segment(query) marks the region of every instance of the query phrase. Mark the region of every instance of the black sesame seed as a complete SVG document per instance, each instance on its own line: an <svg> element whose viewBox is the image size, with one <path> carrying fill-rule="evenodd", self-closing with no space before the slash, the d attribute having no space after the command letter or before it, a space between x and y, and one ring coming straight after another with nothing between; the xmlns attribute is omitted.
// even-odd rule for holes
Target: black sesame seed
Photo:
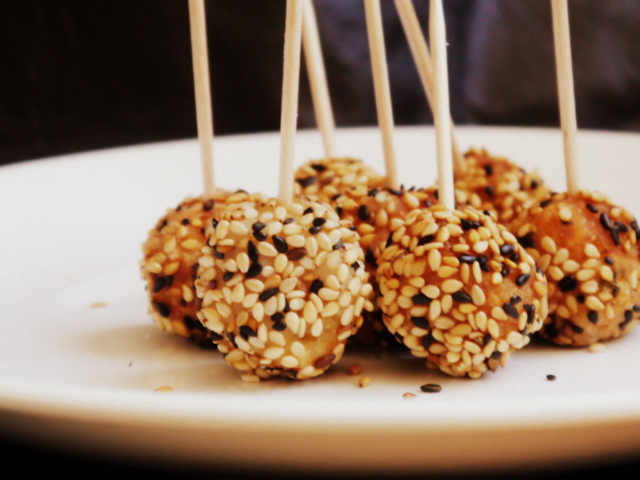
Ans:
<svg viewBox="0 0 640 480"><path fill-rule="evenodd" d="M607 213L604 212L600 214L599 219L601 224L606 230L610 231L613 227L613 225L611 220Z"/></svg>
<svg viewBox="0 0 640 480"><path fill-rule="evenodd" d="M390 232L387 239L385 246L385 248L389 247L391 244L393 240L392 241L393 236L393 232Z"/></svg>
<svg viewBox="0 0 640 480"><path fill-rule="evenodd" d="M494 191L492 187L490 186L486 186L485 188L485 192L488 196L493 197L494 195Z"/></svg>
<svg viewBox="0 0 640 480"><path fill-rule="evenodd" d="M492 338L490 334L488 333L484 335L483 340L483 347L488 345L490 342Z"/></svg>
<svg viewBox="0 0 640 480"><path fill-rule="evenodd" d="M321 217L318 217L314 218L313 222L312 222L314 226L321 226L325 224L327 220L326 218Z"/></svg>
<svg viewBox="0 0 640 480"><path fill-rule="evenodd" d="M458 260L462 263L471 264L476 261L476 257L472 255L466 254L462 254L458 256Z"/></svg>
<svg viewBox="0 0 640 480"><path fill-rule="evenodd" d="M266 226L266 224L262 222L254 222L251 227L253 232L255 232L263 230Z"/></svg>
<svg viewBox="0 0 640 480"><path fill-rule="evenodd" d="M271 298L278 293L279 289L278 287L274 287L263 291L259 296L258 298L260 302L265 302Z"/></svg>
<svg viewBox="0 0 640 480"><path fill-rule="evenodd" d="M428 393L437 393L442 391L442 386L437 384L425 384L420 386L420 390L423 392Z"/></svg>
<svg viewBox="0 0 640 480"><path fill-rule="evenodd" d="M371 247L368 247L365 253L365 262L369 265L373 267L377 267L377 262L375 256Z"/></svg>
<svg viewBox="0 0 640 480"><path fill-rule="evenodd" d="M548 381L552 381L556 380L556 376L551 374L550 374L546 376L546 378Z"/></svg>
<svg viewBox="0 0 640 480"><path fill-rule="evenodd" d="M204 211L208 211L212 210L215 204L215 201L212 199L210 199L203 203L203 209Z"/></svg>
<svg viewBox="0 0 640 480"><path fill-rule="evenodd" d="M286 323L282 322L276 322L272 327L272 329L281 332L287 329Z"/></svg>
<svg viewBox="0 0 640 480"><path fill-rule="evenodd" d="M527 313L527 324L533 324L533 323L535 319L535 305L531 304L524 304L523 307Z"/></svg>
<svg viewBox="0 0 640 480"><path fill-rule="evenodd" d="M155 309L162 317L167 318L169 317L171 312L169 307L165 304L158 302L152 302L151 301L152 305Z"/></svg>
<svg viewBox="0 0 640 480"><path fill-rule="evenodd" d="M317 176L313 176L302 179L298 179L296 180L302 188L305 188L315 184L317 180Z"/></svg>
<svg viewBox="0 0 640 480"><path fill-rule="evenodd" d="M595 324L598 322L598 314L596 311L590 310L587 315L588 320L592 323Z"/></svg>
<svg viewBox="0 0 640 480"><path fill-rule="evenodd" d="M412 301L414 305L428 305L430 304L432 300L428 297L422 293L418 293L412 297Z"/></svg>
<svg viewBox="0 0 640 480"><path fill-rule="evenodd" d="M640 313L640 305L635 304L632 308L633 311L637 313Z"/></svg>
<svg viewBox="0 0 640 480"><path fill-rule="evenodd" d="M344 241L341 239L337 241L336 244L333 245L332 249L334 250L338 250L343 248L344 246Z"/></svg>
<svg viewBox="0 0 640 480"><path fill-rule="evenodd" d="M338 194L334 194L331 198L334 202L338 200L342 195L341 193L336 193Z"/></svg>
<svg viewBox="0 0 640 480"><path fill-rule="evenodd" d="M369 210L367 206L363 204L359 206L357 212L357 216L360 220L365 221L369 219L370 214Z"/></svg>
<svg viewBox="0 0 640 480"><path fill-rule="evenodd" d="M313 226L309 228L309 233L313 235L314 235L320 232L322 228L322 226Z"/></svg>
<svg viewBox="0 0 640 480"><path fill-rule="evenodd" d="M257 248L253 242L252 241L248 241L247 247L247 251L249 258L252 262L254 262L258 261L259 257L259 252Z"/></svg>
<svg viewBox="0 0 640 480"><path fill-rule="evenodd" d="M455 302L460 303L472 303L473 301L471 296L467 293L463 291L457 291L452 294L452 298Z"/></svg>
<svg viewBox="0 0 640 480"><path fill-rule="evenodd" d="M483 225L480 222L467 219L461 219L461 226L464 231L468 231L469 230L478 228Z"/></svg>
<svg viewBox="0 0 640 480"><path fill-rule="evenodd" d="M218 252L217 245L213 247L214 256L218 259L223 259L225 258L225 254L221 252Z"/></svg>
<svg viewBox="0 0 640 480"><path fill-rule="evenodd" d="M224 273L223 278L224 281L227 282L233 278L234 274L233 272L228 271Z"/></svg>
<svg viewBox="0 0 640 480"><path fill-rule="evenodd" d="M336 212L339 218L342 218L343 208L341 206L337 206L336 208Z"/></svg>
<svg viewBox="0 0 640 480"><path fill-rule="evenodd" d="M576 297L577 302L580 304L584 304L586 299L584 295L582 294L578 294Z"/></svg>
<svg viewBox="0 0 640 480"><path fill-rule="evenodd" d="M329 366L335 360L336 356L333 354L327 354L317 359L314 364L315 368L319 369L323 369Z"/></svg>
<svg viewBox="0 0 640 480"><path fill-rule="evenodd" d="M307 208L303 211L303 215L308 215L306 214L314 213L313 207L309 207Z"/></svg>
<svg viewBox="0 0 640 480"><path fill-rule="evenodd" d="M528 282L530 278L530 274L521 274L516 278L515 282L518 287L522 287L523 286Z"/></svg>
<svg viewBox="0 0 640 480"><path fill-rule="evenodd" d="M318 294L319 290L324 287L324 283L321 279L317 278L311 283L310 287L310 291L313 293Z"/></svg>
<svg viewBox="0 0 640 480"><path fill-rule="evenodd" d="M624 318L626 322L630 322L631 321L633 317L633 314L632 310L626 310L624 313Z"/></svg>
<svg viewBox="0 0 640 480"><path fill-rule="evenodd" d="M511 316L512 318L517 319L519 318L519 314L516 308L510 303L506 303L504 304L503 305L503 309L507 315Z"/></svg>
<svg viewBox="0 0 640 480"><path fill-rule="evenodd" d="M417 245L420 246L433 242L435 238L435 235L425 235L419 239Z"/></svg>
<svg viewBox="0 0 640 480"><path fill-rule="evenodd" d="M612 294L614 298L618 296L620 290L618 286L615 286L612 290Z"/></svg>
<svg viewBox="0 0 640 480"><path fill-rule="evenodd" d="M515 252L516 248L514 245L510 244L506 244L502 246L501 246L499 250L501 255L505 257L509 256Z"/></svg>
<svg viewBox="0 0 640 480"><path fill-rule="evenodd" d="M190 220L187 218L183 218L185 219L182 219L180 223L181 223L181 225L185 226L190 224Z"/></svg>
<svg viewBox="0 0 640 480"><path fill-rule="evenodd" d="M484 170L487 176L489 176L493 174L493 167L491 164L487 164L482 167Z"/></svg>
<svg viewBox="0 0 640 480"><path fill-rule="evenodd" d="M546 207L552 203L552 198L550 198L545 200L539 203L541 208L545 208Z"/></svg>
<svg viewBox="0 0 640 480"><path fill-rule="evenodd" d="M259 231L255 232L254 231L253 235L255 239L261 242L266 240L268 236L265 232Z"/></svg>
<svg viewBox="0 0 640 480"><path fill-rule="evenodd" d="M211 221L212 227L215 229L217 226L219 222L218 221L216 218L213 218Z"/></svg>
<svg viewBox="0 0 640 480"><path fill-rule="evenodd" d="M326 165L320 164L313 164L312 163L311 168L318 172L322 172L326 170L328 168Z"/></svg>
<svg viewBox="0 0 640 480"><path fill-rule="evenodd" d="M620 231L615 225L610 231L610 235L615 245L618 246L620 245Z"/></svg>
<svg viewBox="0 0 640 480"><path fill-rule="evenodd" d="M249 337L255 337L257 336L257 332L256 332L249 327L245 325L244 325L239 328L239 331L240 335L243 339L243 340L247 341Z"/></svg>
<svg viewBox="0 0 640 480"><path fill-rule="evenodd" d="M275 323L282 322L280 321L284 320L285 316L283 313L279 312L275 313L276 314L271 315L270 319Z"/></svg>
<svg viewBox="0 0 640 480"><path fill-rule="evenodd" d="M610 265L614 265L614 263L613 259L609 256L605 256L604 259L605 263L609 264Z"/></svg>
<svg viewBox="0 0 640 480"><path fill-rule="evenodd" d="M635 218L630 222L630 227L634 230L638 230L639 228L638 224Z"/></svg>
<svg viewBox="0 0 640 480"><path fill-rule="evenodd" d="M372 188L374 189L369 190L367 194L367 195L371 197L375 197L379 191L377 188Z"/></svg>
<svg viewBox="0 0 640 480"><path fill-rule="evenodd" d="M402 190L398 190L389 188L388 190L389 192L390 193L397 196L401 196L403 195L403 191Z"/></svg>
<svg viewBox="0 0 640 480"><path fill-rule="evenodd" d="M238 348L238 347L235 340L235 335L232 333L230 332L226 334L227 340L232 344L234 348Z"/></svg>
<svg viewBox="0 0 640 480"><path fill-rule="evenodd" d="M153 287L152 289L153 293L156 293L162 290L166 285L166 278L164 277L159 276L157 277L156 277L153 283Z"/></svg>
<svg viewBox="0 0 640 480"><path fill-rule="evenodd" d="M522 301L521 297L517 295L513 295L510 299L510 304L515 305L516 305Z"/></svg>
<svg viewBox="0 0 640 480"><path fill-rule="evenodd" d="M595 206L591 204L587 204L586 207L587 209L593 213L598 213L599 211Z"/></svg>
<svg viewBox="0 0 640 480"><path fill-rule="evenodd" d="M263 265L259 262L253 262L250 266L245 276L248 279L253 278L259 275L262 271Z"/></svg>
<svg viewBox="0 0 640 480"><path fill-rule="evenodd" d="M536 189L539 185L539 182L537 180L533 179L532 179L530 184L530 188L532 189Z"/></svg>
<svg viewBox="0 0 640 480"><path fill-rule="evenodd" d="M577 280L574 275L568 274L561 279L558 283L558 287L560 288L561 292L565 293L577 288L578 284Z"/></svg>
<svg viewBox="0 0 640 480"><path fill-rule="evenodd" d="M292 261L294 261L302 259L307 253L305 248L301 247L296 247L298 248L294 248L287 253L287 258Z"/></svg>
<svg viewBox="0 0 640 480"><path fill-rule="evenodd" d="M580 334L584 332L583 328L575 324L571 323L568 324L568 325L572 331L578 334Z"/></svg>
<svg viewBox="0 0 640 480"><path fill-rule="evenodd" d="M498 360L502 357L503 353L497 350L490 355L490 357L491 359Z"/></svg>
<svg viewBox="0 0 640 480"><path fill-rule="evenodd" d="M217 343L221 341L224 337L212 331L209 333L209 337L211 341Z"/></svg>
<svg viewBox="0 0 640 480"><path fill-rule="evenodd" d="M504 263L500 262L500 263L502 266L501 272L500 272L503 278L505 278L510 274L510 270Z"/></svg>
<svg viewBox="0 0 640 480"><path fill-rule="evenodd" d="M530 232L525 235L521 237L517 237L517 240L520 245L524 248L535 248L535 242L534 233Z"/></svg>
<svg viewBox="0 0 640 480"><path fill-rule="evenodd" d="M294 220L293 218L288 218L283 221L283 225L287 225L295 221Z"/></svg>
<svg viewBox="0 0 640 480"><path fill-rule="evenodd" d="M616 227L618 227L619 231L624 233L628 233L629 232L629 228L624 224L622 222L616 221L615 224Z"/></svg>
<svg viewBox="0 0 640 480"><path fill-rule="evenodd" d="M276 235L275 234L272 238L273 244L276 249L279 253L287 253L288 249L288 245L286 241L283 237Z"/></svg>
<svg viewBox="0 0 640 480"><path fill-rule="evenodd" d="M429 323L427 319L423 317L411 317L411 321L416 327L427 330L429 329Z"/></svg>

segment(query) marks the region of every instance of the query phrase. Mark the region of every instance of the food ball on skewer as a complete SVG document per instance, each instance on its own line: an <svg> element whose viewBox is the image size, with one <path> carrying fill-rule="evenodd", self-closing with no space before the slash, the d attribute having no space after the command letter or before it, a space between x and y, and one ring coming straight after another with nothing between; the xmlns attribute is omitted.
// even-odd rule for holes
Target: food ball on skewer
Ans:
<svg viewBox="0 0 640 480"><path fill-rule="evenodd" d="M200 259L196 287L200 303L198 317L211 332L214 340L230 365L244 372L243 379L249 381L276 376L284 376L302 380L320 375L341 358L347 338L354 334L362 321L362 309L371 307L368 297L371 291L357 234L347 222L341 221L329 206L303 199L286 207L276 199L258 194L247 197L243 202L229 205L207 231L208 241Z"/></svg>
<svg viewBox="0 0 640 480"><path fill-rule="evenodd" d="M425 208L437 202L437 193L435 187L430 189L406 190L402 187L398 190L387 187L368 188L365 184L347 190L336 199L337 210L339 217L354 224L360 236L360 244L365 254L366 269L369 273L375 296L372 300L375 310L363 312L364 322L354 338L364 344L389 346L389 334L382 321L382 315L376 300L378 288L375 278L377 263L380 253L388 239L391 230L404 220L405 216L411 211L417 208Z"/></svg>
<svg viewBox="0 0 640 480"><path fill-rule="evenodd" d="M209 197L199 197L186 199L160 219L152 230L143 245L144 257L140 263L142 277L145 281L149 296L149 311L156 325L162 330L190 338L204 346L210 346L209 333L196 318L195 292L194 281L201 249L205 244L204 230L223 209L229 193L220 191Z"/></svg>
<svg viewBox="0 0 640 480"><path fill-rule="evenodd" d="M549 283L549 315L540 333L544 337L560 345L585 346L622 336L637 326L640 316L640 292L638 286L640 267L640 250L637 244L638 224L630 212L613 204L609 198L600 193L583 190L574 195L565 193L555 194L531 208L514 225L519 241L536 260L540 268L546 273Z"/></svg>
<svg viewBox="0 0 640 480"><path fill-rule="evenodd" d="M547 312L547 290L545 276L536 269L534 261L517 242L516 238L490 216L469 208L462 211L452 211L439 205L411 212L401 225L396 226L378 262L377 278L381 295L378 302L384 313L384 321L389 330L410 349L413 355L426 359L428 368L437 368L452 376L478 378L488 369L492 371L506 363L510 352L527 344L531 334L540 329Z"/></svg>
<svg viewBox="0 0 640 480"><path fill-rule="evenodd" d="M370 188L375 188L383 186L385 179L362 161L353 158L345 157L309 161L297 169L294 175L294 194L303 195L334 206L336 196L355 186L366 186Z"/></svg>
<svg viewBox="0 0 640 480"><path fill-rule="evenodd" d="M509 229L512 222L517 218L520 213L536 202L540 201L550 193L549 188L542 181L536 172L529 173L504 158L491 156L484 150L472 149L465 154L464 160L467 168L464 175L455 179L456 198L458 203L470 206L479 211L489 211L495 213L499 222Z"/></svg>

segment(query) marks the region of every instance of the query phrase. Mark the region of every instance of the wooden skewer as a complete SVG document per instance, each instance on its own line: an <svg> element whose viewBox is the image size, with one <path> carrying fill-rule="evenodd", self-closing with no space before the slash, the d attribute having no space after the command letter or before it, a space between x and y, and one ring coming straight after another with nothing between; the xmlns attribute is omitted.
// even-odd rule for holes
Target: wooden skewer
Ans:
<svg viewBox="0 0 640 480"><path fill-rule="evenodd" d="M429 104L433 111L433 99L434 95L433 78L433 67L428 46L420 25L412 0L394 0L404 32L426 96ZM451 124L452 138L451 136L454 167L455 174L459 177L467 173L467 166L461 153L455 136L453 120L451 118Z"/></svg>
<svg viewBox="0 0 640 480"><path fill-rule="evenodd" d="M563 136L567 190L570 195L579 192L579 175L576 143L577 125L573 76L568 7L566 0L551 0L552 11L555 53L556 62L560 115Z"/></svg>
<svg viewBox="0 0 640 480"><path fill-rule="evenodd" d="M435 96L433 106L436 138L438 173L438 194L440 203L452 211L455 207L451 141L448 78L448 72L446 48L446 28L441 0L430 0L430 16L429 20L430 40L432 48L432 57L434 72L434 90Z"/></svg>
<svg viewBox="0 0 640 480"><path fill-rule="evenodd" d="M397 189L398 185L393 138L393 132L394 124L385 47L381 12L379 0L364 0L369 46L371 53L372 68L378 121L381 131L387 183L392 188Z"/></svg>
<svg viewBox="0 0 640 480"><path fill-rule="evenodd" d="M206 26L204 0L189 0L189 9L193 64L196 108L197 126L200 149L203 181L205 195L209 196L213 194L215 188L213 160L213 137L214 133L208 55Z"/></svg>
<svg viewBox="0 0 640 480"><path fill-rule="evenodd" d="M283 85L282 94L281 123L280 164L279 186L278 199L285 205L292 203L293 199L294 172L293 161L295 137L297 122L301 46L303 8L304 4L302 0L287 0L286 11L286 25L284 49Z"/></svg>
<svg viewBox="0 0 640 480"><path fill-rule="evenodd" d="M316 120L317 124L322 136L325 155L327 159L335 157L335 124L329 92L317 23L313 0L305 0L302 30L302 42L309 79Z"/></svg>

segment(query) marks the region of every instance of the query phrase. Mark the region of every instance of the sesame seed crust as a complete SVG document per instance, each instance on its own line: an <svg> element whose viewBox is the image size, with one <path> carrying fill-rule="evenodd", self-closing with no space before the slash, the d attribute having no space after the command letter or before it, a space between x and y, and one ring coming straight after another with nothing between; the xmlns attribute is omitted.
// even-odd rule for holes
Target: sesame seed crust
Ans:
<svg viewBox="0 0 640 480"><path fill-rule="evenodd" d="M549 194L550 190L542 181L536 172L528 173L504 158L490 156L486 150L472 149L465 154L465 160L467 167L467 172L463 178L456 178L455 185L457 203L470 206L479 211L488 211L496 214L498 221L510 230L510 224L525 210L532 204L541 200Z"/></svg>
<svg viewBox="0 0 640 480"><path fill-rule="evenodd" d="M638 278L640 274L640 251L637 242L639 232L637 222L629 211L613 204L609 198L600 193L583 190L575 195L555 194L535 205L514 223L514 232L547 275L549 295L549 315L540 335L560 345L585 346L619 337L633 330L640 321L640 294Z"/></svg>
<svg viewBox="0 0 640 480"><path fill-rule="evenodd" d="M341 358L347 340L362 323L362 309L373 309L369 297L371 290L357 233L351 229L349 222L341 221L330 206L299 197L296 203L285 207L275 199L257 194L248 196L240 203L229 205L206 231L207 243L202 250L196 282L196 290L199 301L198 319L213 333L214 341L230 365L252 379L282 376L303 380L320 375ZM249 233L255 229L267 234L259 239Z"/></svg>
<svg viewBox="0 0 640 480"><path fill-rule="evenodd" d="M517 242L516 238L490 216L469 208L462 211L450 211L438 205L427 209L415 210L408 214L404 222L394 227L388 243L379 258L377 276L381 295L379 299L385 325L415 356L425 358L428 368L436 368L452 376L478 378L488 369L492 371L505 364L511 351L528 345L530 335L540 329L547 312L546 277L536 269L534 261ZM419 242L426 234L434 237L429 243ZM522 275L529 275L527 281L522 281Z"/></svg>
<svg viewBox="0 0 640 480"><path fill-rule="evenodd" d="M226 200L232 194L219 190L211 197L187 198L175 208L169 209L150 232L143 246L144 256L140 263L142 277L145 282L149 297L149 312L154 322L160 330L190 338L204 346L210 346L210 335L197 319L194 281L200 250L205 243L204 229L224 207Z"/></svg>
<svg viewBox="0 0 640 480"><path fill-rule="evenodd" d="M435 187L427 189L413 189L407 190L402 187L398 190L385 187L371 187L364 185L360 185L345 191L336 201L337 211L342 219L353 223L360 237L360 243L365 254L365 263L367 271L370 275L370 281L377 297L378 288L375 276L378 258L387 241L392 228L402 222L407 214L417 208L424 208L437 202L437 195ZM382 322L382 314L374 297L375 311L364 313L364 325L358 332L353 340L366 344L379 344L386 346L395 344Z"/></svg>
<svg viewBox="0 0 640 480"><path fill-rule="evenodd" d="M352 158L346 157L328 159L312 160L299 167L294 175L294 194L306 196L316 201L327 203L334 207L336 196L355 186L368 186L372 188L384 186L384 178L363 162Z"/></svg>

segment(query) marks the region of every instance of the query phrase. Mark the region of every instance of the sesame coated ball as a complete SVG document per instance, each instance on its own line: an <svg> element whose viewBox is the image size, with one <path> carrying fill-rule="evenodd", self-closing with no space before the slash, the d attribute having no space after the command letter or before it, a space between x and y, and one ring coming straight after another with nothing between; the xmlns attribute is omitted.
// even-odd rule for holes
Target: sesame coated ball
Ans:
<svg viewBox="0 0 640 480"><path fill-rule="evenodd" d="M381 296L378 303L383 309L385 325L417 357L425 358L428 367L438 369L452 376L478 378L488 369L492 371L505 364L511 351L528 345L530 334L540 329L547 312L546 283L544 275L536 269L534 261L517 242L516 238L490 216L469 208L451 211L437 205L427 209L415 210L407 216L404 223L395 229L378 262L377 278Z"/></svg>
<svg viewBox="0 0 640 480"><path fill-rule="evenodd" d="M257 194L247 197L243 202L229 205L207 231L208 241L200 259L196 287L200 303L198 317L211 332L219 350L224 353L226 362L242 372L244 381L253 381L274 376L284 376L302 380L320 375L341 358L347 340L362 323L361 315L364 308L372 309L368 297L371 291L357 234L348 222L341 221L331 207L302 198L285 207L276 199Z"/></svg>
<svg viewBox="0 0 640 480"><path fill-rule="evenodd" d="M544 337L560 345L585 346L622 336L636 327L640 317L640 293L638 281L640 266L638 240L638 224L630 212L614 204L603 194L583 190L574 195L554 194L530 209L515 223L517 239L537 261L538 266L545 272L549 283L549 315L540 333Z"/></svg>
<svg viewBox="0 0 640 480"><path fill-rule="evenodd" d="M346 190L356 186L366 186L370 188L381 187L386 180L361 160L345 157L309 161L298 168L294 175L294 194L307 196L317 201L327 203L335 207L335 197Z"/></svg>
<svg viewBox="0 0 640 480"><path fill-rule="evenodd" d="M550 190L542 181L536 172L529 173L504 158L491 156L484 150L472 149L464 155L467 171L465 176L455 178L456 199L458 204L470 206L477 210L495 213L499 223L510 229L510 225L522 211L549 195Z"/></svg>
<svg viewBox="0 0 640 480"><path fill-rule="evenodd" d="M176 207L168 210L151 231L143 245L144 256L140 263L142 277L145 282L149 297L149 311L156 325L162 330L193 339L205 346L210 345L209 334L196 317L195 293L194 280L201 248L205 245L204 229L218 213L224 209L224 204L230 193L219 191L210 197L187 198Z"/></svg>

